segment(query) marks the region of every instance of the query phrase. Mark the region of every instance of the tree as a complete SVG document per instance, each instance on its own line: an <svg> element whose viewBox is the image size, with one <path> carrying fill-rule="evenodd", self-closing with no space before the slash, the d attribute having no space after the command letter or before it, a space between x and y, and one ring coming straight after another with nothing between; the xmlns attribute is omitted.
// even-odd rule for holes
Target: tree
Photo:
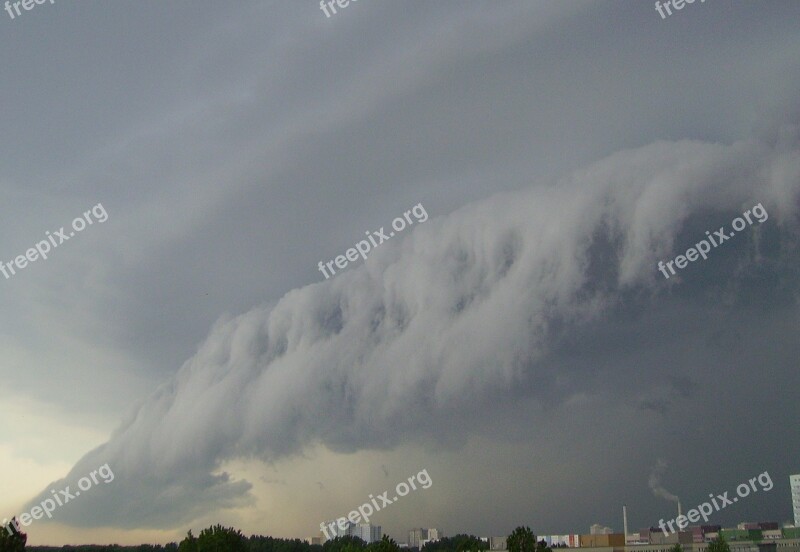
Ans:
<svg viewBox="0 0 800 552"><path fill-rule="evenodd" d="M530 528L526 526L525 527L519 526L507 537L507 548L508 552L535 552L537 545L536 538Z"/></svg>
<svg viewBox="0 0 800 552"><path fill-rule="evenodd" d="M186 538L179 544L178 551L181 552L198 552L197 540L192 534L191 530L189 530Z"/></svg>
<svg viewBox="0 0 800 552"><path fill-rule="evenodd" d="M323 545L323 552L358 552L362 550L366 547L366 542L362 539L358 537L349 535L338 537L333 538L335 539L327 540Z"/></svg>
<svg viewBox="0 0 800 552"><path fill-rule="evenodd" d="M239 530L232 528L227 528L219 524L202 530L197 540L197 552L247 552L246 539Z"/></svg>
<svg viewBox="0 0 800 552"><path fill-rule="evenodd" d="M538 541L536 549L537 552L553 552L551 548L543 538L542 540Z"/></svg>
<svg viewBox="0 0 800 552"><path fill-rule="evenodd" d="M4 527L0 527L0 552L23 552L25 549L27 538L26 534L16 529L16 518L12 518L11 524ZM9 534L7 527L11 529L11 533Z"/></svg>
<svg viewBox="0 0 800 552"><path fill-rule="evenodd" d="M392 539L387 536L388 535L383 535L382 540L374 542L367 546L367 552L400 552L400 548L398 544Z"/></svg>
<svg viewBox="0 0 800 552"><path fill-rule="evenodd" d="M730 552L730 546L721 534L717 538L710 542L706 552Z"/></svg>
<svg viewBox="0 0 800 552"><path fill-rule="evenodd" d="M480 552L488 550L489 544L473 535L459 534L452 537L443 537L436 541L428 541L422 548L422 552Z"/></svg>
<svg viewBox="0 0 800 552"><path fill-rule="evenodd" d="M671 547L670 552L683 552L683 549L680 543L677 543Z"/></svg>
<svg viewBox="0 0 800 552"><path fill-rule="evenodd" d="M283 539L258 535L251 535L247 541L247 548L249 552L323 552L323 550L330 552L331 548L324 549L322 545L310 545L306 542L298 539ZM328 545L330 541L324 543Z"/></svg>

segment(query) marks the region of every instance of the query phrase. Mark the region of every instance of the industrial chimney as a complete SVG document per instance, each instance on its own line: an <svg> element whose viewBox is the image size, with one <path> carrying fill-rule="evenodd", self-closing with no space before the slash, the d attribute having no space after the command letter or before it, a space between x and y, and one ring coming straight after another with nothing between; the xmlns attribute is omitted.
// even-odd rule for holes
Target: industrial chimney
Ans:
<svg viewBox="0 0 800 552"><path fill-rule="evenodd" d="M628 540L628 527L627 512L626 505L623 505L623 522L625 538L625 544L627 544Z"/></svg>

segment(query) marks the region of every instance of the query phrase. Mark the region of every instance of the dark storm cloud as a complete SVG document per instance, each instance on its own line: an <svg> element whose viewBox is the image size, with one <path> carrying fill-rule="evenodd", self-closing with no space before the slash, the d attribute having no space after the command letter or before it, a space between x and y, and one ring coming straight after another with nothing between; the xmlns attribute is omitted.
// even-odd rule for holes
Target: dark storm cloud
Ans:
<svg viewBox="0 0 800 552"><path fill-rule="evenodd" d="M750 140L725 146L694 141L662 142L614 154L552 186L500 194L430 220L400 240L382 245L363 265L323 282L291 291L275 304L219 321L193 358L122 424L105 444L85 456L56 488L102 462L112 465L117 481L64 513L63 519L79 525L165 526L190 520L202 511L249 501L249 483L214 474L224 460L254 456L270 461L293 456L318 442L336 451L390 448L422 438L435 442L455 441L474 433L475 412L499 400L523 401L532 398L562 407L576 396L606 396L624 402L629 390L619 384L636 372L663 381L668 396L691 397L691 381L685 373L658 375L657 367L627 361L647 351L657 359L665 349L690 361L707 355L695 346L708 340L699 333L667 336L645 328L661 316L666 327L692 333L699 316L684 319L691 309L725 308L727 318L718 319L713 331L734 334L744 321L758 326L796 313L800 180L800 136L796 119L789 119L776 131L777 141ZM672 257L704 236L698 229L719 227L755 203L763 203L770 218L760 226L752 226L667 282L656 270L656 261ZM795 340L778 340L773 357L789 352ZM781 304L782 315L759 306ZM733 375L719 389L736 388Z"/></svg>
<svg viewBox="0 0 800 552"><path fill-rule="evenodd" d="M60 511L57 520L78 525L175 528L190 519L210 519L218 508L253 505L251 484L221 472L230 458L290 459L315 443L340 452L396 447L393 474L417 444L428 447L431 464L482 436L491 452L484 463L466 455L436 475L434 520L472 532L502 535L512 521L536 520L536 531L574 532L609 515L627 501L632 526L649 524L675 509L648 489L649 472L659 457L670 462L662 481L688 505L769 468L777 490L722 513L719 522L787 518L780 482L800 457L800 443L783 429L796 427L798 413L797 116L793 108L800 85L799 2L704 3L662 22L649 2L366 0L327 21L315 2L177 0L170 2L60 2L2 27L3 113L0 237L3 252L17 252L46 229L100 200L112 215L103 230L0 289L0 333L11 341L0 366L5 393L29 396L65 411L62 422L83 427L114 425L131 402L167 380L157 393L138 404L105 445L85 456L62 483L70 484L108 460L118 477ZM369 262L320 285L315 263L421 201L436 220L376 252ZM771 216L666 282L654 268L759 201ZM311 474L306 481L316 497L303 503L302 484L287 485L293 501L316 506L318 497L337 494L334 476ZM521 443L526 443L524 470L500 474ZM73 462L74 453L51 446L36 461ZM181 366L223 312L246 313L221 319L193 359ZM256 529L300 531L306 521L299 514L294 525ZM484 485L479 501L463 494ZM757 139L737 143L754 126ZM361 475L380 474L372 462ZM551 187L552 179L582 168Z"/></svg>

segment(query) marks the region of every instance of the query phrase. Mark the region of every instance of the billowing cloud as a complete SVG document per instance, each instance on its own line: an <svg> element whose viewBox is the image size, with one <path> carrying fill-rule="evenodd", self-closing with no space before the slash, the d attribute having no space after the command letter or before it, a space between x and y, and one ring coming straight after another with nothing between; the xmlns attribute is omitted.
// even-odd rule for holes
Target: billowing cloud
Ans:
<svg viewBox="0 0 800 552"><path fill-rule="evenodd" d="M248 503L250 484L218 472L223 461L246 457L278 461L319 443L335 451L389 448L420 438L456 447L473 429L468 422L455 427L447 421L496 402L534 397L562 402L594 392L582 381L590 368L554 361L566 336L599 337L594 329L662 303L666 297L711 301L737 287L747 286L756 265L762 282L797 304L797 212L800 189L800 134L792 119L763 136L727 146L696 141L661 142L615 154L556 184L499 194L430 220L375 250L365 264L322 282L291 291L276 303L219 321L191 359L118 427L106 443L83 457L63 480L52 483L31 505L107 462L115 472L115 482L97 487L59 514L70 524L165 527L190 520L212 509ZM754 225L668 281L656 269L657 261L670 259L758 202L769 212L769 221ZM673 378L673 395L684 396L691 381Z"/></svg>

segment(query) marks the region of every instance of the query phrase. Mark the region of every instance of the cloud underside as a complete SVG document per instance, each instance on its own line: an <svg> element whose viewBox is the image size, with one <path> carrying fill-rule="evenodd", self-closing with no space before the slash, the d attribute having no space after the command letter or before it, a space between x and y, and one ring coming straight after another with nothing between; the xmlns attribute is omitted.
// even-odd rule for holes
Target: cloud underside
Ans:
<svg viewBox="0 0 800 552"><path fill-rule="evenodd" d="M473 416L494 403L535 399L556 406L586 394L615 394L615 378L634 369L623 360L649 347L665 347L680 337L664 332L646 339L625 339L637 320L661 316L664 328L680 328L689 309L726 311L715 330L722 341L742 324L743 311L757 325L783 311L794 316L797 307L798 195L800 191L800 152L797 128L790 119L772 133L728 146L691 141L661 142L615 154L557 183L491 197L430 220L375 250L364 264L317 284L290 291L275 304L217 322L195 356L126 419L103 445L84 456L64 479L48 486L32 505L107 462L116 473L115 482L92 489L92 500L79 500L59 514L60 520L77 526L168 527L194 519L211 510L251 504L250 484L218 471L223 462L239 458L286 459L318 444L340 452L391 448L424 438L454 448L478 429ZM760 202L769 214L768 221L751 225L667 281L655 266L672 258ZM692 384L675 377L664 386L617 398L663 414ZM599 380L581 356L603 356L612 342L619 366Z"/></svg>

